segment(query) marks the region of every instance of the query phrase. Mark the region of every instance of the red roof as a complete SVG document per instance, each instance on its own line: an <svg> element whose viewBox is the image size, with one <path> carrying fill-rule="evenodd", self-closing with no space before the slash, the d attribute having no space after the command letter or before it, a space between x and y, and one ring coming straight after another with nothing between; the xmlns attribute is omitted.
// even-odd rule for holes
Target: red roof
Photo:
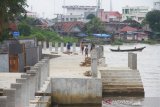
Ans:
<svg viewBox="0 0 160 107"><path fill-rule="evenodd" d="M109 11L105 13L109 16L113 16L120 17L121 19L122 15L117 11Z"/></svg>
<svg viewBox="0 0 160 107"><path fill-rule="evenodd" d="M77 26L82 27L83 27L84 23L83 25L83 22L76 21L74 22L60 22L55 24L55 27L64 32L70 32L72 28Z"/></svg>
<svg viewBox="0 0 160 107"><path fill-rule="evenodd" d="M137 31L137 29L129 26L126 26L119 30L121 32L126 32L130 31L134 32L132 31Z"/></svg>
<svg viewBox="0 0 160 107"><path fill-rule="evenodd" d="M17 29L17 25L15 23L11 22L10 24L9 22L9 27L12 31L16 31Z"/></svg>

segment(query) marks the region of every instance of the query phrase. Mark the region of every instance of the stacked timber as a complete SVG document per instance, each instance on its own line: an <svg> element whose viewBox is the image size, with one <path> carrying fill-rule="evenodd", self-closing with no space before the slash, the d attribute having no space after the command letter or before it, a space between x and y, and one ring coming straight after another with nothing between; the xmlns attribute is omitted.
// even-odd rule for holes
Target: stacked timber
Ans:
<svg viewBox="0 0 160 107"><path fill-rule="evenodd" d="M139 71L137 70L103 70L102 72L101 70L101 75L103 87L103 96L144 96L144 90L142 82Z"/></svg>

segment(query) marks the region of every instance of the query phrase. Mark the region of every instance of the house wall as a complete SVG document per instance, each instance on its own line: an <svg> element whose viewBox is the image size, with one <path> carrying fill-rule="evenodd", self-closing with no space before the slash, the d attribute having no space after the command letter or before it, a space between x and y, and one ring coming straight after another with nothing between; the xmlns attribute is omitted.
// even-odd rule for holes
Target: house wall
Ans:
<svg viewBox="0 0 160 107"><path fill-rule="evenodd" d="M29 47L31 48L26 48L26 66L31 66L35 65L38 61L37 48L38 47Z"/></svg>
<svg viewBox="0 0 160 107"><path fill-rule="evenodd" d="M9 72L9 59L8 54L0 54L0 72Z"/></svg>

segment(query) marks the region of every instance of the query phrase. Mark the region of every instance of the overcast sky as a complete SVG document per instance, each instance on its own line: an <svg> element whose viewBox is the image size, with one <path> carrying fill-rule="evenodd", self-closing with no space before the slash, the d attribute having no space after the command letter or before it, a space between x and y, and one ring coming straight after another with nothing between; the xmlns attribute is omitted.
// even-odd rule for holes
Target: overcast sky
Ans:
<svg viewBox="0 0 160 107"><path fill-rule="evenodd" d="M27 0L27 2L29 6L27 9L29 11L37 12L40 17L48 18L52 18L56 16L53 14L61 14L63 13L63 9L62 8L63 2L64 0ZM112 0L112 6L113 10L121 12L122 11L122 7L127 5L130 6L146 6L150 7L150 10L153 6L153 1L155 0ZM66 5L78 5L91 6L95 6L97 1L98 0L65 0L65 6ZM110 8L110 0L102 0L102 8L106 10L107 12Z"/></svg>

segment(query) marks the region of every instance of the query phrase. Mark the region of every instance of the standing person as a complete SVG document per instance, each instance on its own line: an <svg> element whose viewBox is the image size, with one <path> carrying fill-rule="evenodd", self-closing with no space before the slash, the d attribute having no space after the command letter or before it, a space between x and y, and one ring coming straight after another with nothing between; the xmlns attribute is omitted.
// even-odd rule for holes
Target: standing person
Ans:
<svg viewBox="0 0 160 107"><path fill-rule="evenodd" d="M84 43L82 41L80 46L81 50L83 56L84 47Z"/></svg>
<svg viewBox="0 0 160 107"><path fill-rule="evenodd" d="M95 46L92 42L90 51L92 51L95 47Z"/></svg>
<svg viewBox="0 0 160 107"><path fill-rule="evenodd" d="M88 57L88 46L86 44L85 53L85 57Z"/></svg>
<svg viewBox="0 0 160 107"><path fill-rule="evenodd" d="M69 41L67 44L67 52L70 52L71 45Z"/></svg>

